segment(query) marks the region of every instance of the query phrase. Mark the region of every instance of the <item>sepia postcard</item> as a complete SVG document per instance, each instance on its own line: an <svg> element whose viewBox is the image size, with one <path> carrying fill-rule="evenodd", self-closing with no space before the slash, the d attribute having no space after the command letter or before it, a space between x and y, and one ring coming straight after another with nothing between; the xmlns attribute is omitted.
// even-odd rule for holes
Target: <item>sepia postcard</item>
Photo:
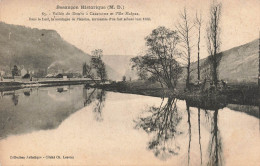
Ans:
<svg viewBox="0 0 260 166"><path fill-rule="evenodd" d="M0 0L0 166L176 166L260 166L260 123L259 118L260 96L260 0L80 0Z"/></svg>

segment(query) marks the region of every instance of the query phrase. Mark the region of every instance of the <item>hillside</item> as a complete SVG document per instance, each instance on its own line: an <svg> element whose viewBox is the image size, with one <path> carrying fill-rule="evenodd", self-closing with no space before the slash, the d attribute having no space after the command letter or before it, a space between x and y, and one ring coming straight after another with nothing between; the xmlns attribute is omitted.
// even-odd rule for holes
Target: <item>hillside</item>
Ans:
<svg viewBox="0 0 260 166"><path fill-rule="evenodd" d="M115 70L122 75L124 75L126 70L130 64L130 62L131 56L123 55L104 55L102 58L104 62L110 66Z"/></svg>
<svg viewBox="0 0 260 166"><path fill-rule="evenodd" d="M122 77L127 74L126 73L129 68L131 68L130 61L130 59L133 57L129 55L104 55L102 58L105 63L110 66L121 76L118 80L122 80Z"/></svg>
<svg viewBox="0 0 260 166"><path fill-rule="evenodd" d="M28 70L40 71L44 71L50 73L62 71L67 72L77 72L81 73L82 69L82 64L84 61L89 62L90 56L81 50L62 39L62 38L56 31L43 29L30 28L22 26L15 25L11 25L0 22L0 70L4 70L6 73L10 72L10 68L14 65L21 67L23 67ZM107 65L108 75L110 79L116 79L119 77L117 72L114 71L111 67Z"/></svg>
<svg viewBox="0 0 260 166"><path fill-rule="evenodd" d="M251 83L256 84L258 81L257 76L258 78L258 71L259 63L258 56L259 44L258 39L243 45L224 51L219 54L218 55L219 62L218 67L218 72L219 78L220 80L224 80L230 83ZM208 58L205 58L200 60L201 72L201 77L203 80L210 71L210 64ZM197 79L197 62L195 62L191 64L191 78L194 83ZM186 69L184 69L184 72L182 76L181 80L184 81L186 77Z"/></svg>
<svg viewBox="0 0 260 166"><path fill-rule="evenodd" d="M104 62L110 66L117 72L121 75L121 79L120 77L119 80L122 80L122 76L126 76L127 80L132 79L136 79L138 78L136 73L131 68L131 64L130 59L135 56L127 55L105 55L101 58L103 58Z"/></svg>
<svg viewBox="0 0 260 166"><path fill-rule="evenodd" d="M257 80L258 72L258 68L259 64L258 57L259 42L257 38L256 40L245 44L222 52L218 54L219 65L218 66L218 74L220 80L224 80L230 83L246 83L255 84L259 81ZM128 59L122 56L116 56L115 60L116 59L122 59L118 62L124 63L125 69L120 69L127 77L127 78L131 77L133 79L137 79L138 77L135 72L131 70L130 63L130 56ZM210 64L208 58L205 58L200 60L201 79L203 79L207 76L209 76L210 70ZM197 82L197 62L193 62L191 65L191 78L192 82ZM179 81L184 83L186 79L186 68L184 68L183 73ZM123 66L123 64L119 64L119 66ZM111 62L107 64L112 64ZM117 61L113 62L114 63Z"/></svg>

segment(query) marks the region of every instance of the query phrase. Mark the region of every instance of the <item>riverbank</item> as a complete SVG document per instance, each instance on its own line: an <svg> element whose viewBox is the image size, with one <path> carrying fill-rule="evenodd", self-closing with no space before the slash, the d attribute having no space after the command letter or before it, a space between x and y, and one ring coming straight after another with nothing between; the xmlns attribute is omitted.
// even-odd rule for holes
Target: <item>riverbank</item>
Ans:
<svg viewBox="0 0 260 166"><path fill-rule="evenodd" d="M0 90L12 89L15 88L32 87L52 86L72 85L85 84L90 83L94 83L94 81L87 79L72 79L68 80L58 79L46 80L40 79L37 81L4 81L0 82ZM94 80L97 81L99 80Z"/></svg>
<svg viewBox="0 0 260 166"><path fill-rule="evenodd" d="M124 93L138 94L147 96L162 97L168 97L173 95L171 91L169 89L163 88L157 83L150 83L146 81L130 81L128 82L113 82L110 84L86 84L85 88L96 88L103 89L107 91L110 91Z"/></svg>
<svg viewBox="0 0 260 166"><path fill-rule="evenodd" d="M245 84L243 85L229 85L229 88L223 91L216 93L212 93L196 91L184 91L185 85L180 84L176 90L172 91L166 88L162 88L160 84L155 82L143 81L113 82L109 84L96 84L91 80L81 80L43 80L27 82L14 82L16 81L8 82L0 82L0 89L1 91L18 89L32 87L49 87L53 86L74 85L84 84L86 88L97 88L115 92L136 94L148 96L161 97L175 97L179 99L189 101L193 105L198 107L207 109L210 108L219 108L223 107L228 104L235 104L252 105L259 106L260 101L259 98L259 93L258 86Z"/></svg>
<svg viewBox="0 0 260 166"><path fill-rule="evenodd" d="M114 82L110 84L103 84L93 85L87 84L86 87L103 89L107 91L110 91L124 93L138 94L142 95L158 97L176 97L176 98L188 101L193 105L203 108L213 108L217 107L219 108L223 107L228 104L234 104L253 105L258 106L260 102L259 97L259 91L257 85L229 85L228 89L220 91L216 93L203 92L199 91L185 91L184 88L185 85L178 85L178 88L176 90L172 91L166 88L162 88L159 83L152 83L148 81L133 81L131 82Z"/></svg>

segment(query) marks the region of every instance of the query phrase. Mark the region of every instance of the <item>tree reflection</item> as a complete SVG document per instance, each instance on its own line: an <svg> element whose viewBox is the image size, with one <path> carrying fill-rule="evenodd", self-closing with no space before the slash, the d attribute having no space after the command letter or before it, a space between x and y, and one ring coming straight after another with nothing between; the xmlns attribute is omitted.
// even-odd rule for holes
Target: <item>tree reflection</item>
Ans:
<svg viewBox="0 0 260 166"><path fill-rule="evenodd" d="M187 120L188 124L188 131L189 137L188 152L188 166L190 163L190 154L191 140L191 128L190 113L190 108L188 104L186 102L186 109L188 116L188 122Z"/></svg>
<svg viewBox="0 0 260 166"><path fill-rule="evenodd" d="M209 160L207 165L210 166L221 166L223 165L222 150L222 142L218 126L218 110L217 108L214 112L214 114L211 123L211 138L209 144L208 150L209 156Z"/></svg>
<svg viewBox="0 0 260 166"><path fill-rule="evenodd" d="M95 94L96 90L97 89L90 89L90 90L83 88L83 93L84 103L84 107L87 106L93 102L96 98L96 92Z"/></svg>
<svg viewBox="0 0 260 166"><path fill-rule="evenodd" d="M103 121L102 112L103 107L104 109L104 105L106 97L106 92L104 90L100 90L100 93L97 94L97 98L95 106L93 110L93 111L95 114L95 119L98 121Z"/></svg>
<svg viewBox="0 0 260 166"><path fill-rule="evenodd" d="M201 110L201 106L204 107L204 119L206 126L210 126L210 140L208 146L208 160L207 165L210 166L222 166L223 164L222 149L222 142L218 126L218 112L220 108L223 108L226 103L222 103L217 101L205 100L200 102L196 101L188 100L190 101L186 101L188 114L188 123L190 123L189 118L190 120L189 108L191 104L193 107L197 107L198 111L198 131L199 139L200 159L200 164L202 165L202 157L201 136ZM188 162L189 160L189 155L188 157ZM189 147L190 149L190 144Z"/></svg>
<svg viewBox="0 0 260 166"><path fill-rule="evenodd" d="M92 103L94 104L93 113L94 111L95 119L98 121L103 121L102 112L103 107L104 109L104 105L106 97L106 91L99 89L85 89L84 87L83 92L84 102L84 106L88 106L89 105Z"/></svg>
<svg viewBox="0 0 260 166"><path fill-rule="evenodd" d="M153 137L148 143L148 149L154 152L155 156L159 158L164 160L169 158L180 153L186 154L187 165L202 165L206 164L208 166L223 166L222 147L222 142L218 126L218 106L208 104L207 107L202 108L199 106L190 105L190 102L186 102L186 110L178 110L176 104L177 106L177 99L173 98L168 98L166 102L163 99L159 107L152 106L145 110L141 116L135 121L137 129L141 129ZM210 136L208 144L204 148L208 148L205 154L207 155L206 160L205 158L203 163L203 142L200 140L203 136L201 133L201 125L204 125L205 128L209 127ZM177 140L182 137L176 137L181 134L180 130L185 129L187 132L187 136L188 142L186 142L186 150L180 151L181 147L177 144ZM180 123L182 119L182 115L184 111L187 113L187 122ZM194 126L193 120L195 120L198 127L198 136L196 133L191 131L197 127L192 127L192 123ZM197 114L196 119L192 118L192 111L195 111L190 107L197 108ZM198 139L197 146L195 145L193 140L195 136L191 133L195 133L195 135ZM194 153L196 158L200 160L191 160ZM197 151L192 150L193 146L194 148L198 147Z"/></svg>
<svg viewBox="0 0 260 166"><path fill-rule="evenodd" d="M15 106L18 104L18 97L19 97L16 93L15 95L15 91L12 96L12 100Z"/></svg>
<svg viewBox="0 0 260 166"><path fill-rule="evenodd" d="M168 98L168 99L164 105L164 98L161 103L160 107L149 107L144 113L149 115L143 116L145 117L140 117L135 121L136 123L136 128L139 129L143 129L146 133L154 135L153 136L152 140L150 140L148 144L148 148L154 152L155 156L160 158L162 159L166 159L172 156L173 155L177 155L179 152L180 148L175 141L176 135L178 135L182 133L177 131L177 127L182 118L181 117L178 112L176 104L177 103L177 99L173 98Z"/></svg>
<svg viewBox="0 0 260 166"><path fill-rule="evenodd" d="M188 165L190 165L190 157L191 141L192 136L191 131L191 117L190 106L188 102L186 102L187 120L188 125L188 129L189 140L188 147ZM202 153L201 138L201 127L200 129L201 122L200 122L201 120L200 107L196 108L198 109L198 127L199 147L200 153L199 151L200 157L200 165L202 165ZM206 120L208 118L208 114L205 113Z"/></svg>
<svg viewBox="0 0 260 166"><path fill-rule="evenodd" d="M200 117L201 119L200 114L200 109L198 106L198 126L199 140L200 154L200 163L202 166L202 153L201 140L201 133L200 124L201 126L200 121Z"/></svg>

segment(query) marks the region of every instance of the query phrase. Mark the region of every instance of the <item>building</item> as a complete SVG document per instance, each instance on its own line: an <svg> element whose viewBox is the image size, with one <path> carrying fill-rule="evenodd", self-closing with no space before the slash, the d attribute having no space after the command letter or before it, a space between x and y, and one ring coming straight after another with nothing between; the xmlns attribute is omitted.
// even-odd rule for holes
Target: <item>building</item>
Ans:
<svg viewBox="0 0 260 166"><path fill-rule="evenodd" d="M26 71L23 67L21 70L21 76L23 77L24 76L28 73L27 70Z"/></svg>

